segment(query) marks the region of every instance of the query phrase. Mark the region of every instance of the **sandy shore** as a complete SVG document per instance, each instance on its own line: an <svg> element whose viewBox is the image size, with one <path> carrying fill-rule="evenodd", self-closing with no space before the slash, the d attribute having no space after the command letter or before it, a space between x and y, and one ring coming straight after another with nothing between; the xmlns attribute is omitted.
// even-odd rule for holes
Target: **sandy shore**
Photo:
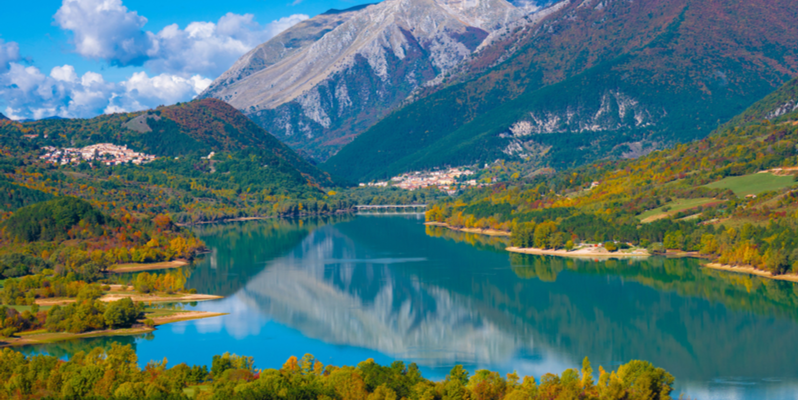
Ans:
<svg viewBox="0 0 800 400"><path fill-rule="evenodd" d="M200 221L188 223L176 223L177 226L185 227L188 226L208 224L222 223L233 222L245 221L258 220L264 220L269 219L274 217L239 217L235 218L225 218L216 220L204 221Z"/></svg>
<svg viewBox="0 0 800 400"><path fill-rule="evenodd" d="M133 335L151 332L156 329L142 325L130 328L118 329L112 329L75 334L66 332L47 332L43 330L34 332L22 333L18 337L10 338L5 338L0 341L0 348L27 345L52 343L61 341L108 336ZM221 316L227 314L223 313L200 311L190 311L188 312L180 312L160 317L152 318L156 325L162 325L175 322Z"/></svg>
<svg viewBox="0 0 800 400"><path fill-rule="evenodd" d="M459 228L451 226L445 223L437 222L426 222L425 225L434 226L439 226L444 227L449 229L463 232L470 233L482 234L492 236L510 236L510 232L503 231L491 229L467 228Z"/></svg>
<svg viewBox="0 0 800 400"><path fill-rule="evenodd" d="M189 264L188 261L181 259L165 262L138 264L139 263L119 264L109 268L109 272L116 273L124 273L146 271L178 268Z"/></svg>
<svg viewBox="0 0 800 400"><path fill-rule="evenodd" d="M104 302L110 302L122 299L127 297L136 302L186 302L212 300L224 298L221 296L198 294L169 295L154 295L135 293L107 293L98 299ZM72 303L76 301L75 299L59 298L36 299L36 304L43 306L62 305Z"/></svg>
<svg viewBox="0 0 800 400"><path fill-rule="evenodd" d="M588 247L575 250L569 251L563 249L559 250L550 250L530 248L509 247L505 249L510 252L525 254L546 255L569 257L594 258L594 257L615 258L640 258L649 257L650 255L646 250L638 249L631 252L610 252L602 247Z"/></svg>
<svg viewBox="0 0 800 400"><path fill-rule="evenodd" d="M771 279L789 281L797 283L798 281L798 275L794 274L774 275L767 271L759 270L749 266L736 266L724 265L716 263L709 263L704 265L705 267L718 270L755 275Z"/></svg>
<svg viewBox="0 0 800 400"><path fill-rule="evenodd" d="M156 325L161 325L169 323L183 321L199 319L227 315L227 313L223 313L204 311L188 311L186 312L179 312L166 316L152 318Z"/></svg>

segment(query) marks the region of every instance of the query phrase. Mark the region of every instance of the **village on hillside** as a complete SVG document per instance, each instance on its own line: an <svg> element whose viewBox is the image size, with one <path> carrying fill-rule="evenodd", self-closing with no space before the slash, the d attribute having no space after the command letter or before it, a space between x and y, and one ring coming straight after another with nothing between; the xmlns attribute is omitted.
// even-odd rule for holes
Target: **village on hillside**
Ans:
<svg viewBox="0 0 800 400"><path fill-rule="evenodd" d="M464 167L457 167L445 170L425 171L418 171L406 173L394 177L387 181L382 181L366 183L361 183L360 186L385 187L389 186L396 187L408 190L412 190L434 187L453 195L461 186L471 186L475 187L483 186L483 183L478 183L476 179L464 179L475 174L471 169Z"/></svg>
<svg viewBox="0 0 800 400"><path fill-rule="evenodd" d="M120 146L109 143L102 143L79 148L60 148L49 146L44 146L45 153L38 158L50 163L63 165L68 164L77 164L83 161L100 161L106 165L119 165L127 163L139 164L146 163L155 159L155 156L136 152L128 148L124 145Z"/></svg>

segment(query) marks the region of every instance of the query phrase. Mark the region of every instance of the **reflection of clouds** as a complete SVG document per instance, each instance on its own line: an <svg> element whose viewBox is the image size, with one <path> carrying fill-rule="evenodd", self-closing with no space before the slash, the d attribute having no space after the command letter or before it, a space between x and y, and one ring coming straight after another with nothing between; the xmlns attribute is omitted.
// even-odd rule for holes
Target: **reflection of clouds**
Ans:
<svg viewBox="0 0 800 400"><path fill-rule="evenodd" d="M487 369L498 369L512 371L516 371L519 376L530 376L539 377L547 373L557 373L559 374L567 369L575 368L574 363L569 359L549 349L545 349L543 353L534 358L525 358L515 357L507 361L504 365L500 366L488 365L479 367ZM593 368L597 369L596 364Z"/></svg>
<svg viewBox="0 0 800 400"><path fill-rule="evenodd" d="M195 320L191 321L199 333L214 333L221 332L223 329L235 338L240 340L250 336L256 336L260 334L265 318L257 312L258 308L254 303L239 293L239 294L219 300L198 303L197 310L224 313L228 313L229 315L218 317Z"/></svg>
<svg viewBox="0 0 800 400"><path fill-rule="evenodd" d="M797 382L786 382L782 384L767 380L758 380L730 378L732 379L717 379L710 381L705 384L700 384L696 382L689 382L682 385L678 385L673 393L673 398L677 398L681 395L686 398L705 400L746 400L760 398L776 400L782 400L797 399L798 391L798 386Z"/></svg>
<svg viewBox="0 0 800 400"><path fill-rule="evenodd" d="M464 362L476 364L496 364L512 358L518 347L532 347L531 341L513 336L484 318L466 297L456 295L444 289L398 276L388 264L422 262L425 258L365 258L356 256L354 246L341 239L332 228L327 227L310 235L295 253L273 262L236 294L236 299L259 308L262 312L310 337L320 339L329 343L369 348L400 358L409 359L431 366Z"/></svg>

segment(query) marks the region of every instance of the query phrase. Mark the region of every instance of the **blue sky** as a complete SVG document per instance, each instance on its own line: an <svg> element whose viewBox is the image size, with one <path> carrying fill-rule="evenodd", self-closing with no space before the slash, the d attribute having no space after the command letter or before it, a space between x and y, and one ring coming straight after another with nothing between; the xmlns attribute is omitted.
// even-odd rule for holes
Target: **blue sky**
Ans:
<svg viewBox="0 0 800 400"><path fill-rule="evenodd" d="M213 1L207 0L41 0L34 3L18 1L5 2L0 18L0 111L12 118L40 118L56 115L64 117L89 117L105 112L132 111L191 99L246 51L295 23L333 8L341 9L376 1L352 0L288 0L278 1L256 0Z"/></svg>

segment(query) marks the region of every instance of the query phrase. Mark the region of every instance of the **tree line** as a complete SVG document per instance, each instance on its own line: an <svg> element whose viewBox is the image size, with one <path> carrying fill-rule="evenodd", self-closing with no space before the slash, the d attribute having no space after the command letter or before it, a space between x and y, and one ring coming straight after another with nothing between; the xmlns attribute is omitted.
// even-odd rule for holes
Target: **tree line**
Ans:
<svg viewBox="0 0 800 400"><path fill-rule="evenodd" d="M27 356L7 348L0 351L0 378L5 384L0 387L0 398L32 399L36 398L69 399L188 399L187 391L196 399L395 400L399 399L418 400L537 400L552 399L665 400L670 398L674 379L671 374L644 361L631 361L610 372L599 366L596 374L588 359L584 359L580 369L568 369L560 374L548 373L539 378L510 373L505 376L489 370L479 370L472 374L459 365L455 366L443 380L433 381L422 376L416 364L396 361L389 366L382 366L369 359L354 366L325 365L308 353L301 358L291 356L280 369L256 369L254 358L227 353L213 357L211 367L181 363L168 368L166 359L160 362L151 361L144 369L139 367L136 353L130 346L113 343L109 349L96 348L88 352L78 352L67 361L48 355Z"/></svg>

